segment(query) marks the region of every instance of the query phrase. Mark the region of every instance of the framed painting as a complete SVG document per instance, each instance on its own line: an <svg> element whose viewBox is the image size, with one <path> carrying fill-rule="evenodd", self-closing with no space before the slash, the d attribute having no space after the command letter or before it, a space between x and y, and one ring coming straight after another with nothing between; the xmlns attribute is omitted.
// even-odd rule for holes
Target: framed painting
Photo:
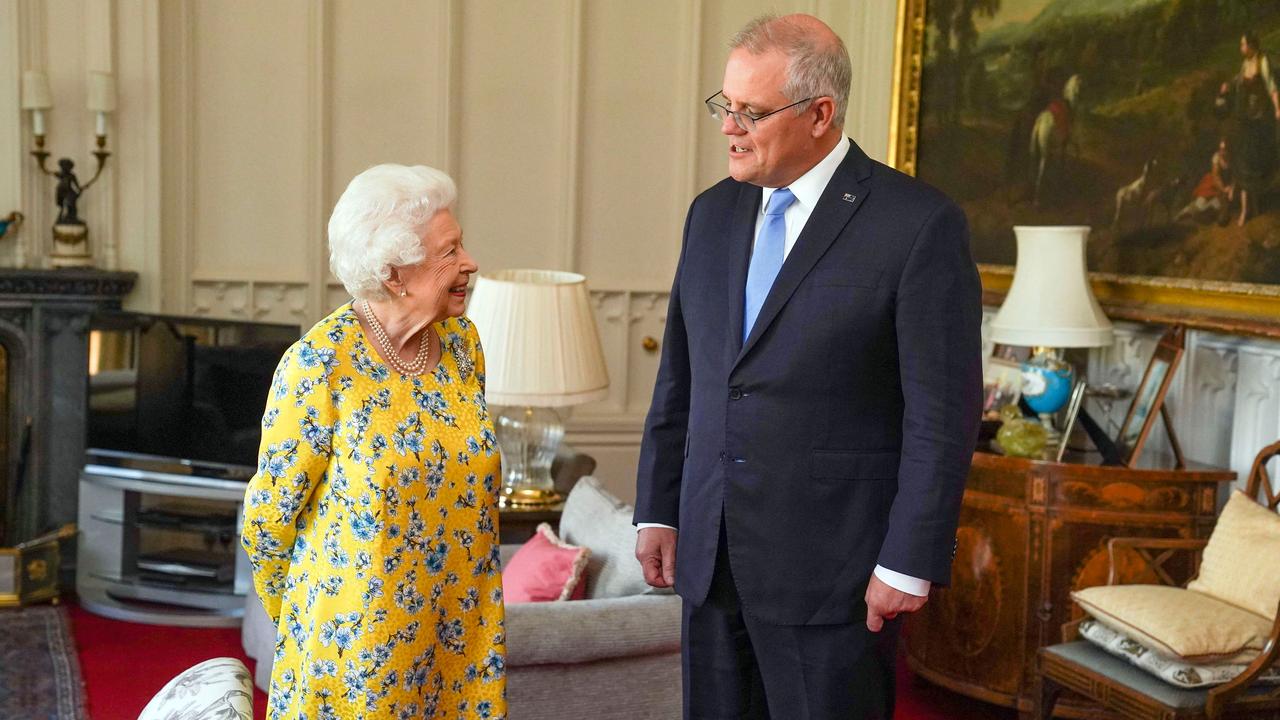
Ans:
<svg viewBox="0 0 1280 720"><path fill-rule="evenodd" d="M997 303L1011 282L1015 256L1014 225L1090 225L1088 261L1096 294L1112 317L1280 338L1280 3L1225 0L900 0L891 124L890 163L941 188L966 210L988 302Z"/></svg>

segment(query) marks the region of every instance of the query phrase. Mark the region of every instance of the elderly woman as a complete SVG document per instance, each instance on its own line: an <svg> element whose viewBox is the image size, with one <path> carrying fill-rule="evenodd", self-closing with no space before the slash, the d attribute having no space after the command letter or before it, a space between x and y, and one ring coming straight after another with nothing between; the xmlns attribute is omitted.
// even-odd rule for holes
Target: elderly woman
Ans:
<svg viewBox="0 0 1280 720"><path fill-rule="evenodd" d="M329 225L332 270L355 299L316 324L281 358L265 412L258 470L247 488L243 534L259 596L279 629L268 705L271 718L500 718L505 716L504 626L496 524L499 456L484 398L484 363L476 330L463 314L469 276L477 270L452 211L457 188L445 173L422 166L379 165L355 177L335 206Z"/></svg>

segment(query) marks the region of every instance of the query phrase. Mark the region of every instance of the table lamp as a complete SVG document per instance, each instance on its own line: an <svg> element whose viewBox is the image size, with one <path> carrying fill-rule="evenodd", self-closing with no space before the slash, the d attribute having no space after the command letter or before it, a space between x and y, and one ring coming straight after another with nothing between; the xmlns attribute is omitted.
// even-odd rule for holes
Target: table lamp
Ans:
<svg viewBox="0 0 1280 720"><path fill-rule="evenodd" d="M1012 286L991 325L991 339L994 343L1033 347L1033 356L1023 364L1023 397L1030 408L1041 416L1047 429L1053 432L1050 416L1061 408L1070 396L1074 382L1074 369L1062 357L1062 348L1105 347L1113 343L1113 328L1093 294L1088 279L1085 248L1090 228L1086 226L1015 226L1017 257Z"/></svg>
<svg viewBox="0 0 1280 720"><path fill-rule="evenodd" d="M502 456L503 484L500 502L503 507L529 508L548 507L564 499L555 490L550 468L564 434L563 422L555 409L598 400L606 396L609 380L584 276L573 273L524 269L477 276L467 315L475 323L484 349L487 403L502 408L495 418L495 427Z"/></svg>

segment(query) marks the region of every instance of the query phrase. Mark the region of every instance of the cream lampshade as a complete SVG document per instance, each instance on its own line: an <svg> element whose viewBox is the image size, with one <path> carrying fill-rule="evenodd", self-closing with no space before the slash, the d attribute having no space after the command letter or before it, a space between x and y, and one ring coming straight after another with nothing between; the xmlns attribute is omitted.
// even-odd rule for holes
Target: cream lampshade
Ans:
<svg viewBox="0 0 1280 720"><path fill-rule="evenodd" d="M44 72L35 70L28 70L23 72L23 78L21 94L21 104L23 109L34 110L44 110L52 107L52 99L48 77Z"/></svg>
<svg viewBox="0 0 1280 720"><path fill-rule="evenodd" d="M467 313L479 332L484 351L486 370L486 402L505 408L494 420L503 457L503 505L533 507L555 504L561 499L555 491L549 469L564 433L563 423L552 408L571 406L603 398L608 393L608 375L584 276L572 273L543 270L507 270L477 277Z"/></svg>
<svg viewBox="0 0 1280 720"><path fill-rule="evenodd" d="M1017 245L1017 261L1010 291L991 325L991 340L996 343L1034 347L1034 354L1022 367L1023 382L1022 395L1027 405L1040 416L1051 440L1058 438L1051 417L1068 402L1076 383L1076 375L1071 365L1062 358L1060 348L1094 347L1109 346L1113 340L1113 327L1094 296L1088 279L1085 248L1090 229L1086 226L1015 226Z"/></svg>
<svg viewBox="0 0 1280 720"><path fill-rule="evenodd" d="M1017 245L1017 260L1011 288L998 313L991 323L991 340L997 343L1022 346L1075 347L1097 347L1110 345L1113 340L1113 327L1092 293L1086 269L1085 248L1090 228L1086 226L1015 226Z"/></svg>
<svg viewBox="0 0 1280 720"><path fill-rule="evenodd" d="M48 77L44 72L35 70L28 70L23 73L21 93L21 105L23 109L30 110L32 114L32 133L42 142L45 134L44 119L44 112L52 107L52 99Z"/></svg>

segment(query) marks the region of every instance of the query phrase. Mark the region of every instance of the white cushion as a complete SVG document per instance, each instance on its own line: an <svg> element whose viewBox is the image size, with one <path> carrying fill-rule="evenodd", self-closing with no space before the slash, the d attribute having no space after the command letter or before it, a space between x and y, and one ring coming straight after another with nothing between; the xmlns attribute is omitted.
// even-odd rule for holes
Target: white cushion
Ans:
<svg viewBox="0 0 1280 720"><path fill-rule="evenodd" d="M636 529L632 522L633 508L604 489L597 478L585 476L576 483L567 498L560 522L560 536L566 543L589 548L591 552L587 568L587 598L610 598L641 594L650 590L635 557Z"/></svg>
<svg viewBox="0 0 1280 720"><path fill-rule="evenodd" d="M1233 679L1245 671L1249 665L1232 663L1196 664L1165 654L1119 632L1096 620L1086 619L1077 627L1081 636L1111 654L1123 659L1172 685L1183 688L1199 688L1225 683ZM1272 667L1263 672L1256 682L1270 684L1280 683L1280 668Z"/></svg>
<svg viewBox="0 0 1280 720"><path fill-rule="evenodd" d="M252 692L253 688L249 672L243 663L235 658L221 657L202 662L186 670L171 680L156 694L139 715L138 720L223 720L227 718L253 718Z"/></svg>

